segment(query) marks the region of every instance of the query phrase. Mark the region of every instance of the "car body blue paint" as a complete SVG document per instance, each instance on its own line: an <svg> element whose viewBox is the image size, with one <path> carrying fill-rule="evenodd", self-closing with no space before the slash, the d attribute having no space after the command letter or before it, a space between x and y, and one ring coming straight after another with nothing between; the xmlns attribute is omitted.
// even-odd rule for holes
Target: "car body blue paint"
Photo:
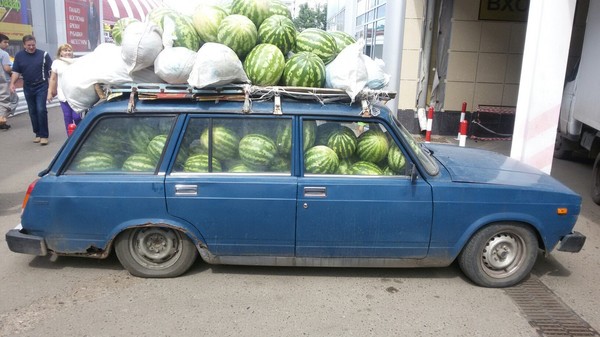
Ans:
<svg viewBox="0 0 600 337"><path fill-rule="evenodd" d="M192 115L201 118L283 118L273 115L273 103L254 101L251 115L241 114L243 102L138 101L135 113L127 115L127 99L97 105L83 120L36 184L22 218L22 232L43 237L49 250L59 254L84 254L91 246L106 250L118 233L130 227L159 224L179 228L215 256L259 256L309 258L372 258L414 260L416 265L428 265L422 261L432 260L432 265L446 265L451 263L471 236L482 227L494 222L517 222L529 224L538 232L544 249L551 251L560 239L571 232L580 210L581 198L558 181L540 171L496 153L447 145L426 144L439 166L439 172L432 171L431 165L420 160L411 140L401 134L394 118L386 107L377 105L378 116L360 118L361 107L357 104L321 104L283 100L284 118L292 118L294 132L290 172L286 174L174 174L176 150L181 146L186 128ZM303 174L301 129L303 120L312 119L352 120L381 123L417 171L416 181L409 176L373 177ZM161 162L154 174L129 175L111 174L65 174L66 168L98 120L107 116L140 116L145 114L175 116ZM174 187L179 184L198 186L197 196L176 196ZM325 189L326 197L315 197L305 193L306 188L316 187ZM568 208L568 215L556 215L559 207Z"/></svg>

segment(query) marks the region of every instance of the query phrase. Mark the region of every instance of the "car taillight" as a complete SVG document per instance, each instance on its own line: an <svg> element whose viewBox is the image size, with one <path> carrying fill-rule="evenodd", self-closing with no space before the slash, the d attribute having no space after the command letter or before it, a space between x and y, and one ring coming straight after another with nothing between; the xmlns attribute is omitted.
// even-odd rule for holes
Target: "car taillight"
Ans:
<svg viewBox="0 0 600 337"><path fill-rule="evenodd" d="M29 199L30 195L34 188L36 183L37 183L38 179L35 180L35 181L30 184L26 192L22 205L22 211L24 210L26 206Z"/></svg>

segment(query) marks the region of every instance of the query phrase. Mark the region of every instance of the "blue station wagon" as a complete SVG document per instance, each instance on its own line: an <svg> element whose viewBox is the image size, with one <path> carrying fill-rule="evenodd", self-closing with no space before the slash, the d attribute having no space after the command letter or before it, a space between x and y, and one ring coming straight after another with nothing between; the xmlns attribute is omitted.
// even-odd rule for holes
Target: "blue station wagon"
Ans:
<svg viewBox="0 0 600 337"><path fill-rule="evenodd" d="M143 277L176 277L186 272L199 256L208 264L344 267L445 267L457 261L463 272L477 285L489 287L513 286L528 276L540 251L580 252L586 236L573 231L580 209L581 197L547 174L500 154L450 145L418 143L379 99L382 94L363 92L354 104L338 90L240 87L201 90L185 86L131 85L110 88L110 99L93 107L47 168L27 190L20 224L5 235L11 251L42 256L50 254L106 258L113 250L122 264L133 275Z"/></svg>

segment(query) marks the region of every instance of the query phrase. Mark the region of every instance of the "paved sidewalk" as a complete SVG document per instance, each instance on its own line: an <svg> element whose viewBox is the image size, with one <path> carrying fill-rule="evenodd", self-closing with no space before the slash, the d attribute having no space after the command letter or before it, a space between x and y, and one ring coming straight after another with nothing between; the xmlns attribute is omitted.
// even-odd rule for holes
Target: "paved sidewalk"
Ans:
<svg viewBox="0 0 600 337"><path fill-rule="evenodd" d="M468 137L465 147L474 148L478 148L491 151L500 153L509 156L510 154L512 142L509 140L492 140L486 141L469 139ZM459 141L456 136L445 136L431 135L431 143L439 143L448 144L452 145L459 146ZM424 141L424 136L420 135L413 135L416 139L420 141Z"/></svg>

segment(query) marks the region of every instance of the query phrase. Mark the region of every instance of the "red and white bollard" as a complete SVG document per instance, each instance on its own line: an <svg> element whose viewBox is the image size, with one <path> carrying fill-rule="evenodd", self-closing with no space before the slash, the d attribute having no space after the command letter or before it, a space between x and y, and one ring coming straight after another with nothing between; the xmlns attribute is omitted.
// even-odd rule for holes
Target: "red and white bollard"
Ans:
<svg viewBox="0 0 600 337"><path fill-rule="evenodd" d="M461 113L459 123L459 130L457 138L458 139L460 140L461 133L460 130L461 124L465 119L466 114L467 102L463 102L462 105Z"/></svg>
<svg viewBox="0 0 600 337"><path fill-rule="evenodd" d="M431 139L431 133L433 121L434 108L431 106L428 111L427 119L427 123L425 141L427 143L429 143Z"/></svg>
<svg viewBox="0 0 600 337"><path fill-rule="evenodd" d="M467 135L468 124L467 120L463 119L460 123L459 134L459 146L461 147L465 147L466 143Z"/></svg>

